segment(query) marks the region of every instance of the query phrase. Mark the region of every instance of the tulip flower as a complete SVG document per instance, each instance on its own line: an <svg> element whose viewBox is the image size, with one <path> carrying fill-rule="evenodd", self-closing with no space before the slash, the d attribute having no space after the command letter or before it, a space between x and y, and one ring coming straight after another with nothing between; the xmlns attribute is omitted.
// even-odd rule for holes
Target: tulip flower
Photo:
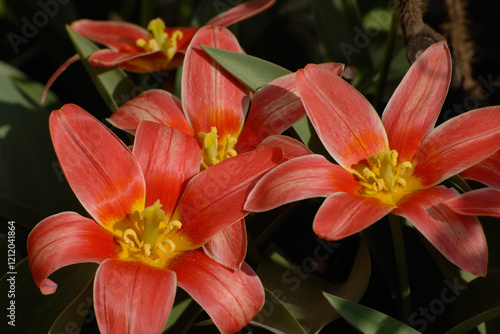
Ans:
<svg viewBox="0 0 500 334"><path fill-rule="evenodd" d="M491 216L500 217L500 151L497 152L486 159L464 171L460 175L464 178L480 182L490 187L487 187L470 191L460 196L449 200L445 204L458 213L466 215L481 216Z"/></svg>
<svg viewBox="0 0 500 334"><path fill-rule="evenodd" d="M434 128L448 89L451 77L451 58L447 45L442 42L430 46L413 64L388 103L381 119L367 100L356 90L340 78L314 65L309 65L296 73L297 87L308 116L325 147L338 164L333 164L320 155L308 155L287 161L274 169L260 180L249 195L245 208L252 211L265 211L286 203L312 197L326 197L313 222L313 229L319 237L329 240L338 240L361 231L391 212L407 219L445 256L459 267L476 275L485 276L488 256L485 236L477 217L459 215L442 203L459 195L456 190L440 185L442 181L476 164L498 151L500 140L500 107L490 107L468 111Z"/></svg>
<svg viewBox="0 0 500 334"><path fill-rule="evenodd" d="M67 105L50 115L50 129L54 147L64 173L72 189L92 219L73 212L63 212L47 218L38 224L29 235L27 248L30 268L35 282L43 294L54 293L58 285L47 277L59 268L75 263L94 262L99 264L95 277L93 290L96 319L102 333L161 333L171 311L177 286L187 291L206 311L222 333L236 333L252 319L264 303L264 291L259 279L247 264L243 263L240 270L233 270L218 263L206 255L202 248L217 232L242 219L248 212L242 208L250 186L263 174L280 163L284 156L280 148L265 148L244 154L199 173L201 152L195 139L175 129L154 122L142 122L138 129L132 152L107 128L84 110L74 105Z"/></svg>
<svg viewBox="0 0 500 334"><path fill-rule="evenodd" d="M208 45L235 52L243 52L233 34L227 28L206 26L200 29L193 38L192 44L187 51L184 63L182 78L182 101L170 93L163 90L149 90L124 104L110 117L109 122L119 128L134 134L141 121L145 120L158 122L175 128L197 138L203 148L201 163L203 170L236 155L253 150L257 147L276 146L283 148L287 159L311 153L304 145L288 137L277 136L305 115L305 111L296 93L294 73L275 80L258 91L253 97L251 106L249 109L250 94L248 89L233 77L203 51L199 44ZM246 235L244 221L231 226L205 245L205 251L224 265L237 269L245 257L246 251ZM340 75L343 69L343 65L331 63L323 65L329 70ZM232 254L234 258L221 257L220 254ZM220 251L228 247L233 248L232 252Z"/></svg>

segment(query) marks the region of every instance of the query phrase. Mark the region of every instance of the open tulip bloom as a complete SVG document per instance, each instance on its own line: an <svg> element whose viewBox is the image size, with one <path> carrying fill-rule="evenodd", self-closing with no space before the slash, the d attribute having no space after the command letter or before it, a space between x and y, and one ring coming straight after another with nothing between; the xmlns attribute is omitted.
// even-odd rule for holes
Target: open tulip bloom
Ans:
<svg viewBox="0 0 500 334"><path fill-rule="evenodd" d="M36 284L44 294L54 293L58 285L47 277L61 267L76 263L89 262L99 263L94 282L94 305L98 324L102 333L160 333L169 317L177 286L187 291L207 312L222 333L236 333L252 319L264 303L264 291L259 279L247 264L243 263L240 271L227 268L205 254L202 247L219 231L242 219L248 212L242 209L251 185L261 176L283 160L283 151L278 148L262 148L225 161L203 172L199 172L201 152L198 142L191 136L161 124L143 121L138 127L132 152L106 127L82 109L74 105L67 105L51 114L50 127L54 147L64 173L75 194L93 219L84 217L74 212L64 212L48 217L35 227L28 238L28 251L30 268Z"/></svg>
<svg viewBox="0 0 500 334"><path fill-rule="evenodd" d="M326 197L313 222L313 229L319 237L329 240L338 240L361 231L391 212L407 219L447 258L461 268L473 274L482 276L486 274L488 254L485 236L477 217L460 215L442 203L460 195L455 189L447 188L439 183L489 157L499 149L500 137L500 107L487 107L466 112L434 128L438 116L448 89L451 77L451 58L447 45L442 42L430 46L411 67L387 105L381 118L362 95L342 79L315 65L309 65L296 73L296 84L307 113L320 139L338 165L319 155L309 155L289 160L274 169L259 181L248 197L245 209L253 211L265 211L290 202L312 197Z"/></svg>
<svg viewBox="0 0 500 334"><path fill-rule="evenodd" d="M282 147L287 159L312 153L303 144L291 138L279 135L306 114L300 100L295 93L295 74L286 75L261 88L253 97L250 109L250 92L246 87L235 79L203 51L200 44L216 47L236 52L243 52L234 35L227 28L207 26L200 29L193 38L192 44L187 51L182 74L182 102L171 93L159 89L147 91L126 103L111 116L109 122L119 128L134 134L141 121L152 121L161 123L177 129L197 139L202 149L201 168L206 169L239 154L251 151L258 147ZM245 257L247 244L244 221L229 227L210 240L204 247L208 254L228 266L237 269ZM323 65L329 70L340 75L343 69L341 64L332 63ZM221 248L233 248L232 252L220 251ZM229 258L223 254L234 256Z"/></svg>

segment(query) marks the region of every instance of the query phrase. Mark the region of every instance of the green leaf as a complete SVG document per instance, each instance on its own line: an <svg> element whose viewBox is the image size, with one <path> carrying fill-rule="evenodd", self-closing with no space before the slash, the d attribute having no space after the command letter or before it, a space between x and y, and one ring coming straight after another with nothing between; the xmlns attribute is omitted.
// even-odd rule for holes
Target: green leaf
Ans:
<svg viewBox="0 0 500 334"><path fill-rule="evenodd" d="M51 295L43 295L35 284L31 275L28 263L28 258L25 258L16 265L14 274L9 272L2 277L0 281L0 288L5 294L2 300L2 309L5 310L13 303L15 310L15 329L17 333L47 333L56 319L65 309L80 293L88 284L94 275L97 265L95 264L81 264L68 266L61 269L51 275L51 279L59 285L55 293ZM10 333L12 328L5 320L0 323L0 333ZM11 299L8 295L9 291L13 291L14 295ZM15 281L14 285L10 284Z"/></svg>
<svg viewBox="0 0 500 334"><path fill-rule="evenodd" d="M76 50L80 56L82 62L99 92L110 109L113 112L126 101L124 97L129 97L136 87L127 75L126 75L124 71L118 68L101 68L93 67L87 60L90 55L99 50L99 48L93 43L76 32L71 27L67 26L67 30Z"/></svg>
<svg viewBox="0 0 500 334"><path fill-rule="evenodd" d="M30 82L24 74L7 64L0 62L0 216L13 221L29 230L42 219L51 214L66 210L80 210L81 206L68 185L61 170L51 142L48 125L49 111L39 105L39 101L43 87L40 83Z"/></svg>
<svg viewBox="0 0 500 334"><path fill-rule="evenodd" d="M342 284L332 284L314 275L310 268L295 264L281 253L276 247L270 246L267 251L267 255L260 263L257 273L265 287L271 291L282 303L293 317L297 320L306 333L315 333L332 321L340 316L331 311L328 303L323 297L322 292L325 291L354 300L360 300L368 285L371 269L371 263L369 253L365 244L361 243L352 268L347 280ZM305 258L314 261L323 261L334 253L339 244L329 243L318 238L318 244L311 257ZM270 327L275 323L272 312L269 316L263 318L261 323Z"/></svg>
<svg viewBox="0 0 500 334"><path fill-rule="evenodd" d="M182 289L177 289L174 304L170 314L167 322L163 330L163 333L170 334L179 334L186 333L189 328L190 328L201 311L201 307Z"/></svg>
<svg viewBox="0 0 500 334"><path fill-rule="evenodd" d="M292 73L288 70L280 66L264 60L251 56L235 52L215 48L204 45L201 45L204 50L225 69L244 84L254 91L255 91L266 84L284 75Z"/></svg>
<svg viewBox="0 0 500 334"><path fill-rule="evenodd" d="M342 298L326 293L323 294L328 301L342 317L352 325L363 333L370 334L388 333L409 334L419 334L419 332L405 324L380 312L364 306L354 303Z"/></svg>
<svg viewBox="0 0 500 334"><path fill-rule="evenodd" d="M261 310L254 318L251 322L252 325L266 329L273 333L280 334L305 334L305 331L297 320L281 301L269 290L265 289L265 304ZM281 293L281 291L276 291L277 293Z"/></svg>

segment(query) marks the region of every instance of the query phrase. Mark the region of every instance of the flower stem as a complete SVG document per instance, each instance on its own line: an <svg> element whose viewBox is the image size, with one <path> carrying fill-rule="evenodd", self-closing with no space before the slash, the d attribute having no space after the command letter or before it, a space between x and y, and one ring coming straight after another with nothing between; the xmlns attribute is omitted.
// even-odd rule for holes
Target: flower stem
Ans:
<svg viewBox="0 0 500 334"><path fill-rule="evenodd" d="M402 231L401 222L399 218L389 212L389 219L394 247L397 270L399 286L399 295L401 310L401 314L403 322L408 323L411 312L411 298L408 274L406 259L406 255Z"/></svg>
<svg viewBox="0 0 500 334"><path fill-rule="evenodd" d="M398 8L398 1L395 1L391 19L390 27L388 35L387 42L377 84L376 89L374 100L374 105L376 110L380 110L382 97L384 92L390 65L394 51L394 48L397 30L399 26L399 18L397 10Z"/></svg>

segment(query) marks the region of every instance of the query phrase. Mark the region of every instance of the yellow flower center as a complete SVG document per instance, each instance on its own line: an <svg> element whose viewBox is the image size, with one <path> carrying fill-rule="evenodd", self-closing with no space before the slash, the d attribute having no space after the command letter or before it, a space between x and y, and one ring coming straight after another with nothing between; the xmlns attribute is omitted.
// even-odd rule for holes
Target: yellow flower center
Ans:
<svg viewBox="0 0 500 334"><path fill-rule="evenodd" d="M237 142L237 138L229 134L223 138L219 138L216 127L211 127L211 132L206 133L201 131L198 135L203 144L202 153L202 159L201 163L202 169L206 169L228 158L236 156L238 154L234 148Z"/></svg>
<svg viewBox="0 0 500 334"><path fill-rule="evenodd" d="M411 176L413 169L412 163L407 161L398 162L398 154L396 150L390 150L389 149L369 157L368 161L364 160L354 166L353 171L354 176L361 186L360 194L378 198L385 203L395 205L406 194L421 188L419 182Z"/></svg>
<svg viewBox="0 0 500 334"><path fill-rule="evenodd" d="M147 52L162 51L166 56L169 62L173 58L178 49L177 42L183 38L183 33L178 30L174 31L170 37L165 31L165 25L162 19L157 18L150 21L147 28L149 32L147 41L141 38L136 41L136 45L144 48Z"/></svg>
<svg viewBox="0 0 500 334"><path fill-rule="evenodd" d="M118 236L117 240L122 246L121 258L131 260L139 260L155 266L163 267L171 254L176 250L176 243L174 243L173 238L177 232L182 226L181 222L177 220L166 221L165 215L158 200L153 205L146 208L140 213L136 211L129 215L123 220L115 224L116 232Z"/></svg>

